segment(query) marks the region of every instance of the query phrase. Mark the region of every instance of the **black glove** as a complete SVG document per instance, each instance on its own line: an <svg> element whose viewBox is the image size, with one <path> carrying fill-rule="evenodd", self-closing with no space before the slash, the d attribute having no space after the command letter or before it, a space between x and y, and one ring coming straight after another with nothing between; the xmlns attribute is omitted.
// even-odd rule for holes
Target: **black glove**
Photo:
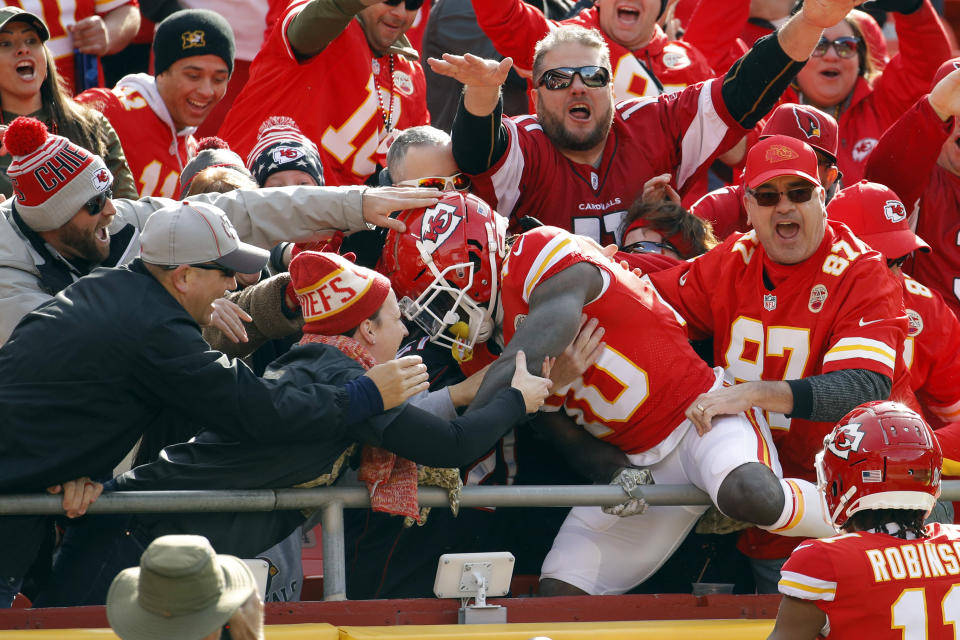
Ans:
<svg viewBox="0 0 960 640"><path fill-rule="evenodd" d="M911 14L919 10L923 3L923 0L872 0L865 3L858 8L865 11L878 10L898 13L906 15Z"/></svg>

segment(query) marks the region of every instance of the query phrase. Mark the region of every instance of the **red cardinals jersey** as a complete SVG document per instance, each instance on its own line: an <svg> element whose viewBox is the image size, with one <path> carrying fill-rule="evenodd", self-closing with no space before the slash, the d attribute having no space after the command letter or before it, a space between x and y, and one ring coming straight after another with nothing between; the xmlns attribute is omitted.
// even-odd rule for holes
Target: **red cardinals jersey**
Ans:
<svg viewBox="0 0 960 640"><path fill-rule="evenodd" d="M873 640L901 640L905 638L920 638L932 640L954 640L956 624L960 624L960 528L953 525L930 524L926 528L928 538L906 540L884 533L861 532L808 541L797 547L782 569L779 590L785 595L814 602L828 617L829 635L823 633L820 637L839 638L869 638Z"/></svg>
<svg viewBox="0 0 960 640"><path fill-rule="evenodd" d="M909 325L903 352L903 358L910 372L911 384L924 415L932 427L936 429L948 423L960 420L960 359L956 358L960 351L960 323L943 301L942 296L908 276L902 276L901 281L905 309Z"/></svg>
<svg viewBox="0 0 960 640"><path fill-rule="evenodd" d="M960 316L960 217L954 214L960 210L960 178L936 164L937 158L954 125L953 117L947 122L941 121L924 96L902 116L881 138L867 166L866 175L869 180L882 183L893 189L912 212L917 211L916 233L930 245L932 253L919 252L906 264L905 269L925 285L939 292L955 315Z"/></svg>
<svg viewBox="0 0 960 640"><path fill-rule="evenodd" d="M603 290L599 297L584 306L584 314L598 319L605 332L606 349L595 364L573 383L565 394L549 398L549 404L562 407L587 431L629 453L640 453L658 444L684 420L684 411L700 393L708 391L716 380L715 373L693 351L675 313L661 301L650 283L615 265L590 241L554 227L541 227L521 235L513 245L502 269L502 298L504 310L504 338L508 343L528 314L530 296L539 284L576 263L589 262L601 271L604 281Z"/></svg>
<svg viewBox="0 0 960 640"><path fill-rule="evenodd" d="M926 0L920 9L908 15L898 14L895 21L900 51L888 64L881 75L870 85L861 77L857 81L848 107L837 117L840 135L837 164L843 175L843 183L851 186L863 178L866 161L883 133L921 96L928 92L934 75L940 64L951 56L949 41L943 25L931 4ZM797 95L791 88L784 93L781 103L799 102Z"/></svg>
<svg viewBox="0 0 960 640"><path fill-rule="evenodd" d="M669 41L658 25L651 40L644 48L632 51L613 41L600 27L597 8L593 7L580 12L577 16L560 22L548 20L540 10L520 0L473 0L473 5L479 24L501 55L513 57L515 67L527 72L532 71L534 46L556 26L571 24L600 31L610 51L614 93L617 99L656 96L663 92L673 92L695 83L711 78L714 74L702 53L688 43L681 41ZM664 90L657 86L657 79Z"/></svg>
<svg viewBox="0 0 960 640"><path fill-rule="evenodd" d="M51 35L46 44L53 54L56 62L58 73L65 79L71 95L74 91L74 49L72 37L68 29L83 19L96 15L102 15L126 4L138 5L137 0L6 0L3 4L10 6L18 6L42 18Z"/></svg>
<svg viewBox="0 0 960 640"><path fill-rule="evenodd" d="M868 248L843 225L827 221L825 237L815 254L799 265L776 265L768 259L754 232L736 234L692 262L650 276L659 292L687 321L692 337L714 337L714 363L724 367L730 381L793 380L842 369L859 368L875 371L895 381L891 397L914 403L903 361L898 359L907 330L899 285L878 252ZM788 417L779 413L764 412L771 428L785 476L815 481L814 458L833 424ZM785 557L796 541L751 528L741 540L740 550L752 557ZM769 290L764 282L764 275L776 285Z"/></svg>
<svg viewBox="0 0 960 640"><path fill-rule="evenodd" d="M285 33L291 21L302 9L307 0L293 2L274 27L251 66L250 78L225 119L219 133L241 157L245 157L254 145L260 125L270 116L289 116L298 123L303 133L320 147L326 185L352 185L365 183L379 165L384 166L391 131L429 123L424 75L420 65L396 53L374 58L359 21L355 20L319 54L303 62L298 61Z"/></svg>
<svg viewBox="0 0 960 640"><path fill-rule="evenodd" d="M77 101L102 111L118 134L128 164L136 182L140 197L176 197L179 175L183 167L195 153L196 141L191 133L196 129L189 127L180 132L176 132L168 111L156 90L154 78L144 73L124 77L112 90L98 88L88 90L76 97Z"/></svg>
<svg viewBox="0 0 960 640"><path fill-rule="evenodd" d="M518 219L532 215L545 224L559 227L607 244L616 241L615 234L626 211L642 190L645 181L661 173L672 173L681 193L685 193L695 175L744 136L745 130L728 114L720 93L721 82L711 80L668 96L623 101L615 105L613 123L605 145L599 167L575 163L563 156L546 136L535 115L503 119L509 139L507 151L494 166L474 179L474 192L509 219L513 231L518 231Z"/></svg>

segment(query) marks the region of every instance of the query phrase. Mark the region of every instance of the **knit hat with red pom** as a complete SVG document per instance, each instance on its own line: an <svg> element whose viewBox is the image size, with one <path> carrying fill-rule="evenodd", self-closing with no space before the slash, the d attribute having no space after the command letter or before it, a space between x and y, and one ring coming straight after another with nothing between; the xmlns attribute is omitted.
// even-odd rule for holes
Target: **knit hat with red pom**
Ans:
<svg viewBox="0 0 960 640"><path fill-rule="evenodd" d="M38 232L56 229L64 225L93 198L110 189L114 179L101 158L63 137L49 133L43 123L33 118L17 117L9 126L3 136L3 144L12 157L7 173L13 184L16 210L29 227Z"/></svg>
<svg viewBox="0 0 960 640"><path fill-rule="evenodd" d="M291 260L289 270L294 290L299 301L305 322L302 332L326 335L337 335L355 328L378 311L387 297L391 288L389 280L382 274L353 263L344 256L328 252L302 251Z"/></svg>
<svg viewBox="0 0 960 640"><path fill-rule="evenodd" d="M231 150L227 142L216 136L202 138L198 143L197 154L184 167L179 177L180 189L180 199L185 198L193 181L200 172L211 167L224 167L233 170L247 178L253 179L251 175L245 167L241 157Z"/></svg>
<svg viewBox="0 0 960 640"><path fill-rule="evenodd" d="M262 187L270 175L281 171L294 170L302 171L312 176L319 187L324 185L323 170L319 151L315 143L303 134L294 119L283 116L272 116L263 122L258 132L258 140L248 156L246 165L253 175L258 184Z"/></svg>

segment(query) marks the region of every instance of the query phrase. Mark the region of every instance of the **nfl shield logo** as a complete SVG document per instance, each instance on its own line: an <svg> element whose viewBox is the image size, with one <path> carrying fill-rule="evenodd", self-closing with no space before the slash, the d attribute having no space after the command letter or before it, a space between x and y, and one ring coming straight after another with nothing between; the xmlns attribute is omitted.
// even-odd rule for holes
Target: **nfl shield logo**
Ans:
<svg viewBox="0 0 960 640"><path fill-rule="evenodd" d="M777 303L777 299L775 295L771 294L765 294L763 297L763 305L766 311L772 311L776 309Z"/></svg>
<svg viewBox="0 0 960 640"><path fill-rule="evenodd" d="M590 178L591 182L591 186L593 190L597 189L599 185L599 181L597 173L591 172Z"/></svg>

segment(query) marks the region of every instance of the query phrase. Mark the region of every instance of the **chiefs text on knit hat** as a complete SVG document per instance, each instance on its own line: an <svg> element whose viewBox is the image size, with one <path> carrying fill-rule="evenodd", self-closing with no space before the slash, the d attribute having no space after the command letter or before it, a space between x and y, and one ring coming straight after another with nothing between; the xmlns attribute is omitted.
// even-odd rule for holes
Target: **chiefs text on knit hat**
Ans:
<svg viewBox="0 0 960 640"><path fill-rule="evenodd" d="M3 137L4 145L13 158L6 172L13 185L16 210L31 229L39 232L57 229L70 221L87 202L110 188L114 178L101 158L63 137L49 133L43 123L33 118L17 117L8 127Z"/></svg>
<svg viewBox="0 0 960 640"><path fill-rule="evenodd" d="M291 260L289 271L293 287L300 302L305 324L302 332L326 335L337 335L355 328L378 311L387 297L391 289L389 280L382 274L355 264L339 254L328 252L302 251Z"/></svg>
<svg viewBox="0 0 960 640"><path fill-rule="evenodd" d="M233 32L228 22L221 16L213 11L202 9L188 9L175 12L166 18L157 26L153 42L153 50L155 58L154 71L155 75L159 75L177 61L184 58L211 54L220 57L227 65L229 73L233 71L235 48Z"/></svg>

